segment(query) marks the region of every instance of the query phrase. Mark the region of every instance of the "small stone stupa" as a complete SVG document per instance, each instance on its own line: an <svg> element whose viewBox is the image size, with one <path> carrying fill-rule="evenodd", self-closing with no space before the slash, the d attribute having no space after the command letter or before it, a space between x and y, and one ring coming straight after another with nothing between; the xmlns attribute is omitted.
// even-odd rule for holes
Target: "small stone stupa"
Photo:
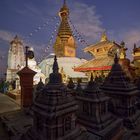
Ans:
<svg viewBox="0 0 140 140"><path fill-rule="evenodd" d="M96 136L96 139L105 140L111 140L117 136L117 138L120 138L122 136L123 132L122 125L122 121L121 119L117 119L109 113L108 108L108 103L110 99L110 98L105 95L99 88L96 82L94 81L93 80L93 75L91 75L91 78L86 88L83 92L83 94L78 94L77 97L78 102L80 107L79 106L78 119L78 123L84 126L88 131L90 135L90 139L94 139Z"/></svg>
<svg viewBox="0 0 140 140"><path fill-rule="evenodd" d="M112 67L111 71L108 76L105 80L102 86L102 89L105 94L113 98L109 105L110 106L110 110L117 116L124 119L124 125L129 128L134 128L136 125L138 121L140 116L140 112L138 111L137 110L136 103L137 105L137 99L138 91L136 87L130 82L129 78L128 78L118 62L119 61L117 55L115 55L114 63Z"/></svg>
<svg viewBox="0 0 140 140"><path fill-rule="evenodd" d="M32 128L25 134L21 137L21 140L87 140L87 134L85 130L76 125L76 112L78 108L78 106L74 98L71 94L72 91L67 88L62 82L62 77L60 73L57 71L59 70L56 55L55 57L53 67L53 72L50 74L49 79L49 83L42 89L40 94L39 94L35 100L33 107L34 117L34 123Z"/></svg>

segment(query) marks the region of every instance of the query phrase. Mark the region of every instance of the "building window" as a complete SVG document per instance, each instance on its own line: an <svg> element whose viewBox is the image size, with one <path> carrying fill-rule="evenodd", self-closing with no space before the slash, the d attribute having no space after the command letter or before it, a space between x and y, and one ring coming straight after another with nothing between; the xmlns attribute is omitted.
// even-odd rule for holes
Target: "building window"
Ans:
<svg viewBox="0 0 140 140"><path fill-rule="evenodd" d="M67 131L71 130L71 117L69 115L65 120L65 131Z"/></svg>

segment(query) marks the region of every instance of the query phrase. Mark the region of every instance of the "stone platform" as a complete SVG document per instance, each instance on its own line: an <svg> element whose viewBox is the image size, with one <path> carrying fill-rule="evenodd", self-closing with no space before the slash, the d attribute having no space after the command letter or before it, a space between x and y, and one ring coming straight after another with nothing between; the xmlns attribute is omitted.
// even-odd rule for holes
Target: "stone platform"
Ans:
<svg viewBox="0 0 140 140"><path fill-rule="evenodd" d="M20 108L20 106L17 102L6 95L0 93L0 114L7 112L19 110Z"/></svg>
<svg viewBox="0 0 140 140"><path fill-rule="evenodd" d="M15 100L19 100L21 97L21 91L19 90L15 90L7 92L7 95L13 99Z"/></svg>
<svg viewBox="0 0 140 140"><path fill-rule="evenodd" d="M1 115L0 121L2 124L4 131L7 132L7 136L11 139L9 140L15 140L28 130L32 125L33 124L33 120L31 116L31 115L28 114L21 110L17 110L19 111L16 111L5 113Z"/></svg>

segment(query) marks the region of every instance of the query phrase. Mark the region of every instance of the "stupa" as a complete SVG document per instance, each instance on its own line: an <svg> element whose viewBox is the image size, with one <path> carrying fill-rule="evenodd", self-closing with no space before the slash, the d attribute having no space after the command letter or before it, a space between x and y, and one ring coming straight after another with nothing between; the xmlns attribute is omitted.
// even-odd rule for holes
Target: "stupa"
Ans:
<svg viewBox="0 0 140 140"><path fill-rule="evenodd" d="M63 82L66 83L68 82L69 78L72 78L74 82L76 82L78 78L83 78L81 79L87 81L87 78L85 74L81 72L78 72L74 71L74 68L80 65L86 61L86 60L76 57L76 43L72 33L72 31L69 24L68 20L69 14L69 9L67 5L66 6L66 1L64 0L64 3L62 7L59 12L59 14L61 21L60 26L59 26L57 35L56 40L53 47L54 48L54 52L58 59L59 67L60 67L60 71L59 71L62 75ZM39 65L42 71L48 79L49 74L52 72L53 58L49 57L51 58L44 59Z"/></svg>
<svg viewBox="0 0 140 140"><path fill-rule="evenodd" d="M122 125L122 120L115 117L109 113L108 108L108 103L110 99L110 97L106 96L99 88L99 87L95 81L93 81L93 75L91 75L91 78L85 90L83 90L83 93L79 93L76 98L77 98L79 106L78 114L78 123L86 127L89 133L91 138L97 137L95 138L102 140L107 140L120 139L122 136L124 131Z"/></svg>
<svg viewBox="0 0 140 140"><path fill-rule="evenodd" d="M32 108L34 115L34 120L33 127L22 136L20 140L87 140L87 135L85 130L80 127L76 125L76 112L78 108L78 106L76 103L75 99L71 94L72 91L67 88L62 82L62 77L60 73L57 71L59 70L57 60L55 56L53 67L53 72L50 74L49 78L49 82L40 92L40 93L35 100L34 104Z"/></svg>
<svg viewBox="0 0 140 140"><path fill-rule="evenodd" d="M134 128L139 120L140 114L140 113L137 109L137 96L139 93L139 91L137 89L129 79L126 75L122 69L122 68L118 62L119 61L117 55L116 56L115 54L114 63L110 72L108 76L105 80L101 88L105 94L112 98L112 99L109 104L110 110L111 111L117 116L124 119L124 125L128 128Z"/></svg>
<svg viewBox="0 0 140 140"><path fill-rule="evenodd" d="M139 77L140 75L140 47L138 47L136 46L138 45L134 44L133 53L132 52L133 58L133 63L136 68L136 76Z"/></svg>

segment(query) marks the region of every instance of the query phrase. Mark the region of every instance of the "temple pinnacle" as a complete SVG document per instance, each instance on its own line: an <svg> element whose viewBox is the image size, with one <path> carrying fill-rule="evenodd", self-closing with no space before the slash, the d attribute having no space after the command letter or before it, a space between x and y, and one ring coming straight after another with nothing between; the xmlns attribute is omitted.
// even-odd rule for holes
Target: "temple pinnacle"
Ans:
<svg viewBox="0 0 140 140"><path fill-rule="evenodd" d="M99 41L104 42L102 41L107 41L108 39L105 31L102 33L101 40Z"/></svg>
<svg viewBox="0 0 140 140"><path fill-rule="evenodd" d="M118 64L119 59L118 58L117 53L115 54L114 63L117 64Z"/></svg>
<svg viewBox="0 0 140 140"><path fill-rule="evenodd" d="M63 6L64 5L66 5L66 0L64 0Z"/></svg>
<svg viewBox="0 0 140 140"><path fill-rule="evenodd" d="M53 69L53 73L58 73L59 68L58 67L57 59L56 54L54 58Z"/></svg>
<svg viewBox="0 0 140 140"><path fill-rule="evenodd" d="M93 74L91 73L90 81L93 81Z"/></svg>

